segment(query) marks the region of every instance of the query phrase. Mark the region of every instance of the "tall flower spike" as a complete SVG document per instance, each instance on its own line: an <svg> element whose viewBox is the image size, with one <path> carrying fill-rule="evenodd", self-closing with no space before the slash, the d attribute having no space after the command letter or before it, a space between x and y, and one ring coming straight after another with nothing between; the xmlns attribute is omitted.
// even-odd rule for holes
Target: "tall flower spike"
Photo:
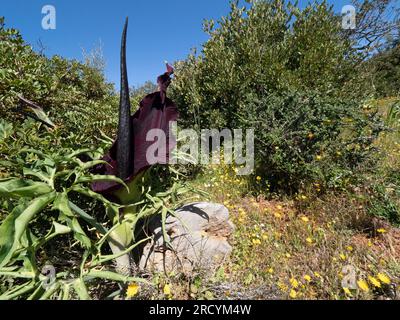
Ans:
<svg viewBox="0 0 400 320"><path fill-rule="evenodd" d="M121 82L120 95L119 118L117 152L117 174L119 178L126 179L133 173L133 151L131 145L133 130L130 118L130 109L131 109L129 97L129 89L127 73L126 58L126 42L128 23L128 17L127 17L122 35L121 46Z"/></svg>

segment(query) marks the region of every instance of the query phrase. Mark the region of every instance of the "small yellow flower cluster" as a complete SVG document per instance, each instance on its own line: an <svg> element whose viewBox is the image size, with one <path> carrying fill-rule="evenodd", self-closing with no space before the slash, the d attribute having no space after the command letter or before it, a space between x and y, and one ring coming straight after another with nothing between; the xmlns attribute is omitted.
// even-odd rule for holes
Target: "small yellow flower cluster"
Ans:
<svg viewBox="0 0 400 320"><path fill-rule="evenodd" d="M140 286L136 283L131 283L128 287L126 293L127 298L131 298L137 295L140 289Z"/></svg>
<svg viewBox="0 0 400 320"><path fill-rule="evenodd" d="M300 219L304 222L306 223L309 222L309 218L306 216L301 216Z"/></svg>
<svg viewBox="0 0 400 320"><path fill-rule="evenodd" d="M163 290L164 295L169 296L171 296L172 295L171 286L172 285L166 284L165 283Z"/></svg>

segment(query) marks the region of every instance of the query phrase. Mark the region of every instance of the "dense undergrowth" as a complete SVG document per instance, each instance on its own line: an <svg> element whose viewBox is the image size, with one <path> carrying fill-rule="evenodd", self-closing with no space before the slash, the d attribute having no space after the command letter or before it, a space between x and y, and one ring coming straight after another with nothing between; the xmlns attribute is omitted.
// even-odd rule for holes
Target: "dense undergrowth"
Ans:
<svg viewBox="0 0 400 320"><path fill-rule="evenodd" d="M171 94L181 111L180 126L194 128L255 128L256 136L255 173L242 177L236 175L237 167L228 165L157 168L143 180L135 182L138 202L121 205L92 192L89 185L98 178L89 171L107 150L116 134L118 97L113 86L105 81L102 62L98 55L87 56L83 62L68 60L58 56L49 58L32 50L17 30L6 27L4 18L0 22L0 299L150 298L185 299L274 299L396 299L399 280L400 216L400 101L396 94L396 86L385 86L385 82L398 78L396 68L381 69L383 54L365 64L351 39L341 32L338 18L324 1L310 5L303 10L276 0L252 2L246 10L233 1L230 14L216 25L212 20L204 24L209 37L201 52L177 63ZM138 243L131 234L127 237L126 252L115 253L106 245L113 231L126 228L130 230L145 216L156 215L165 216L182 203L195 200L225 203L237 228L231 240L234 248L233 255L210 276L197 269L190 276L178 274L141 274L133 267L129 276L119 274L113 259L130 252ZM51 128L33 119L35 111L21 102L21 96L39 105L55 125ZM132 105L135 109L143 95L154 89L154 85L148 82L144 87L131 89ZM56 267L55 284L49 292L40 284L48 279L42 272L46 266ZM395 61L399 50L391 48L387 53ZM118 215L119 209L126 210L122 218ZM390 92L391 98L381 98Z"/></svg>

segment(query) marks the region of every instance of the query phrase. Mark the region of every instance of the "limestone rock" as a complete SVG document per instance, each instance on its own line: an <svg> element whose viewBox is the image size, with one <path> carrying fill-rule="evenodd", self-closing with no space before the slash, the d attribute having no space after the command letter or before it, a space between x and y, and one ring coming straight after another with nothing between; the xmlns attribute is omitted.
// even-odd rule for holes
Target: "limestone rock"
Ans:
<svg viewBox="0 0 400 320"><path fill-rule="evenodd" d="M166 230L173 249L167 248L163 238L162 231L161 218L158 217L149 224L149 234L154 236L154 240L145 245L139 264L140 269L149 271L168 272L174 271L186 273L190 272L195 268L199 268L206 271L210 271L219 266L232 250L228 240L234 229L234 225L229 219L229 213L226 207L220 204L201 202L186 205L175 211L175 216L168 216L166 222Z"/></svg>

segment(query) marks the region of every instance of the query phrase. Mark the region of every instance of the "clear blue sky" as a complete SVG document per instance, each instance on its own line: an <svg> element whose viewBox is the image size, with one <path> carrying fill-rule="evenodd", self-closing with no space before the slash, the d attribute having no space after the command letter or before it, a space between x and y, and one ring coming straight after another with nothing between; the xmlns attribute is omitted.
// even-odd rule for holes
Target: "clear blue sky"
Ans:
<svg viewBox="0 0 400 320"><path fill-rule="evenodd" d="M130 22L128 36L127 58L128 62L128 73L130 85L139 85L148 80L153 80L164 71L163 60L172 61L185 58L193 47L199 47L207 38L202 29L203 19L218 19L229 12L229 0L110 0L106 1L100 0L0 0L0 16L5 16L7 26L19 29L26 41L36 48L39 38L46 48L46 55L50 56L56 54L69 58L82 59L82 49L89 51L101 41L103 45L103 51L106 62L106 75L108 80L115 83L119 88L119 57L120 37L125 17L129 16ZM43 16L41 12L43 5L53 5L56 9L57 26L55 30L43 30L41 24ZM336 11L340 11L343 5L349 4L351 0L330 0ZM308 1L299 0L300 5L305 6Z"/></svg>

